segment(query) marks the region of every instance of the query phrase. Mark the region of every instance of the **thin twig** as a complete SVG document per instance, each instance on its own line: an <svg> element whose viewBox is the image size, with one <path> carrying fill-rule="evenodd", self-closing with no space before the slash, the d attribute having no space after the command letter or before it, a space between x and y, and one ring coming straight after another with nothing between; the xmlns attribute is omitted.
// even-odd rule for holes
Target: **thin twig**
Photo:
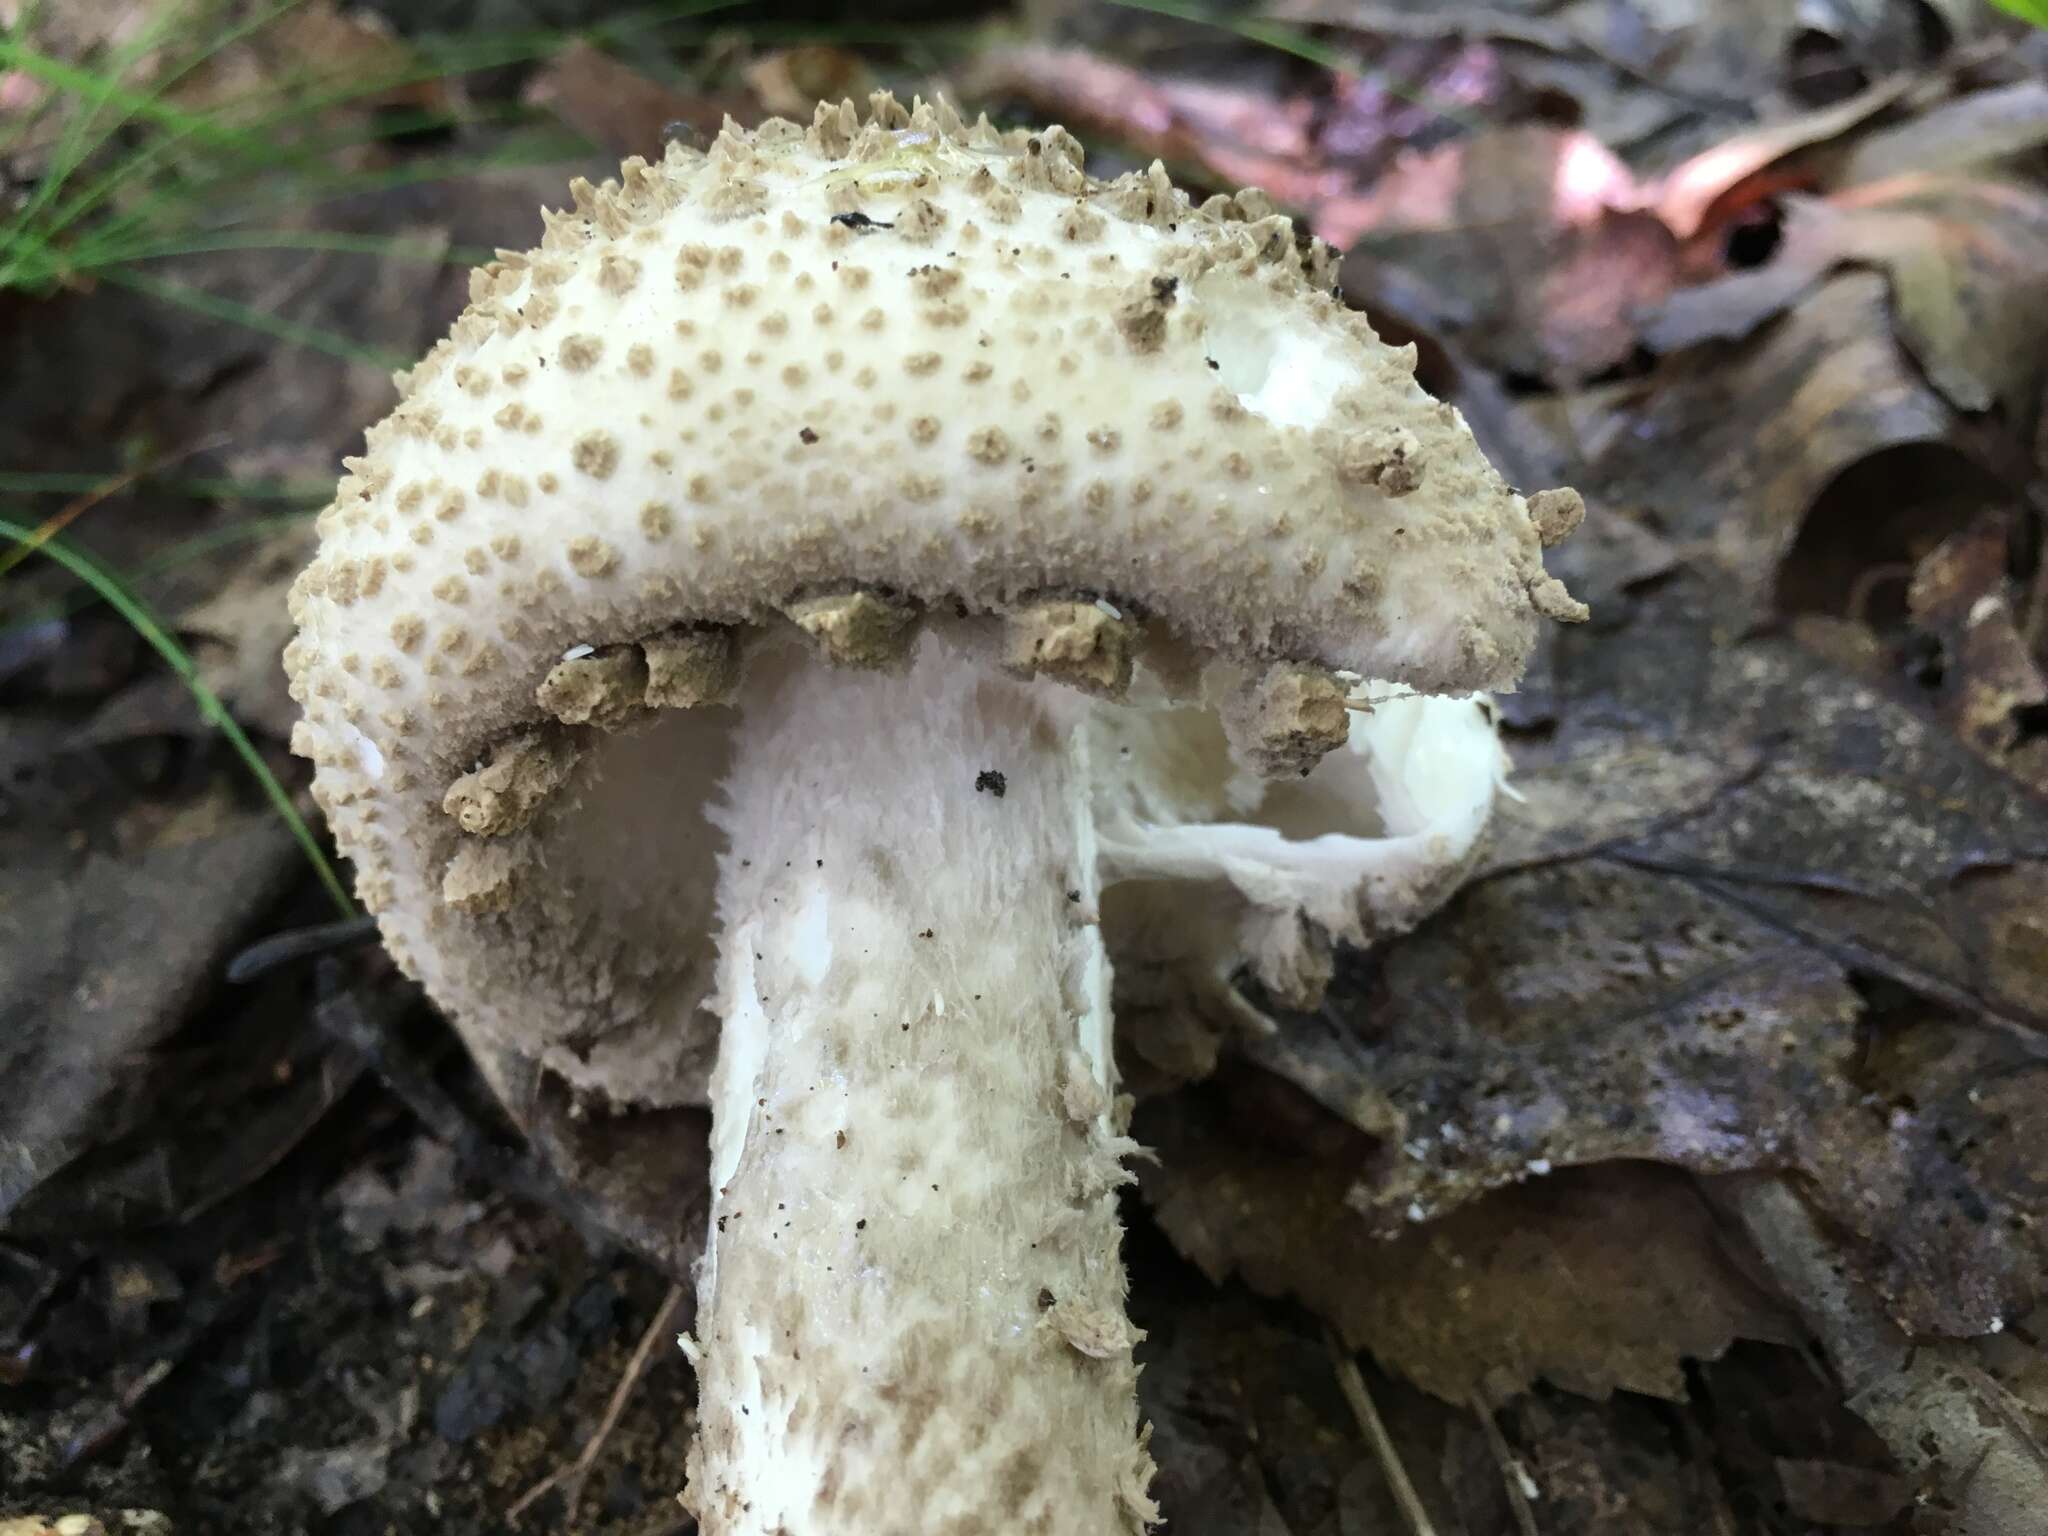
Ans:
<svg viewBox="0 0 2048 1536"><path fill-rule="evenodd" d="M574 1518L586 1481L649 1366L658 1342L669 1334L686 1292L682 1282L671 1283L670 1288L637 1345L612 1393L601 1422L573 1463L559 1467L523 1495L506 1513L507 1521L514 1521L556 1485L563 1485L564 1518Z"/></svg>
<svg viewBox="0 0 2048 1536"><path fill-rule="evenodd" d="M1342 1345L1333 1330L1325 1328L1325 1341L1340 1385L1387 1478L1394 1497L1409 1523L1413 1536L1436 1536L1435 1528L1406 1471L1371 1398L1355 1359Z"/></svg>
<svg viewBox="0 0 2048 1536"><path fill-rule="evenodd" d="M1474 1392L1469 1403L1471 1410L1478 1418L1490 1449L1499 1467L1511 1507L1521 1536L1540 1536L1530 1499L1524 1485L1527 1473L1501 1433L1490 1406L1480 1393Z"/></svg>
<svg viewBox="0 0 2048 1536"><path fill-rule="evenodd" d="M224 975L231 984L248 984L291 962L375 941L378 930L374 917L360 917L280 931L245 947L230 959Z"/></svg>

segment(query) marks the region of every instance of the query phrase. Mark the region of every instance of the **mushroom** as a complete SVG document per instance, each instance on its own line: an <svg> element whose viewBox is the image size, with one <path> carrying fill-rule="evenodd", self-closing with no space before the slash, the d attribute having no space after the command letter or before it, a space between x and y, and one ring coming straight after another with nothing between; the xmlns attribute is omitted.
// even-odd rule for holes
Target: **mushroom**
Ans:
<svg viewBox="0 0 2048 1536"><path fill-rule="evenodd" d="M1333 256L1251 192L1192 205L1159 168L1097 182L1064 130L1006 133L884 96L682 147L574 194L536 251L504 253L473 277L471 307L419 366L320 516L321 550L295 586L290 671L317 794L393 955L446 1009L501 1093L512 1061L537 1062L594 1109L710 1101L713 1195L692 1340L702 1399L686 1498L707 1533L1137 1529L1152 1518L1115 1204L1132 1144L1111 1041L1111 944L1131 943L1136 974L1228 980L1236 949L1288 996L1312 992L1321 950L1411 922L1447 889L1483 825L1501 759L1476 691L1513 686L1542 619L1584 616L1541 565L1542 538L1575 520L1570 492L1525 501L1489 467L1457 412L1416 386L1413 349L1391 349L1332 296ZM1163 890L1189 890L1185 932Z"/></svg>

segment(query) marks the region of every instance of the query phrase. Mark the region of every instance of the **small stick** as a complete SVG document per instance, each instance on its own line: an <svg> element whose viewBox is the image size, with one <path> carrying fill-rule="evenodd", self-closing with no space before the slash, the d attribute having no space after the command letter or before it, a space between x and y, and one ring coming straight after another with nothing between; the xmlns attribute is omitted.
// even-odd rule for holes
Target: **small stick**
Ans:
<svg viewBox="0 0 2048 1536"><path fill-rule="evenodd" d="M1325 1341L1340 1385L1387 1478L1394 1497L1407 1519L1414 1536L1436 1536L1436 1531L1379 1416L1354 1357L1344 1349L1333 1330L1325 1328Z"/></svg>
<svg viewBox="0 0 2048 1536"><path fill-rule="evenodd" d="M1529 1497L1524 1487L1527 1474L1503 1436L1488 1404L1478 1392L1473 1392L1469 1406L1479 1420L1487 1442L1497 1462L1521 1536L1540 1536Z"/></svg>
<svg viewBox="0 0 2048 1536"><path fill-rule="evenodd" d="M245 947L228 962L225 979L234 984L247 984L285 964L369 942L378 936L375 918L364 916L278 932Z"/></svg>
<svg viewBox="0 0 2048 1536"><path fill-rule="evenodd" d="M588 1477L647 1370L658 1342L670 1332L674 1316L686 1295L683 1283L674 1282L636 1346L619 1381L615 1386L600 1423L574 1462L560 1467L522 1495L506 1512L507 1521L514 1521L558 1483L564 1484L565 1518L573 1519Z"/></svg>

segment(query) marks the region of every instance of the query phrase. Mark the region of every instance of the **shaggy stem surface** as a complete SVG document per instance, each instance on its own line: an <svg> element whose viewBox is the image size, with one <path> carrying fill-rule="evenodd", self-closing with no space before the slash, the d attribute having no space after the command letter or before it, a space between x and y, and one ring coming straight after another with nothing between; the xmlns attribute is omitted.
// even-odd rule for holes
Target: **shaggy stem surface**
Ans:
<svg viewBox="0 0 2048 1536"><path fill-rule="evenodd" d="M712 1233L699 1277L700 1422L687 1497L708 1536L913 1536L989 1531L1121 1536L1148 1514L1114 1189L1126 1179L1112 1106L1107 967L1096 919L1095 851L1080 700L1054 685L1016 682L940 638L930 636L904 675L803 668L746 711L719 820L729 843L720 874L722 1044L714 1085Z"/></svg>

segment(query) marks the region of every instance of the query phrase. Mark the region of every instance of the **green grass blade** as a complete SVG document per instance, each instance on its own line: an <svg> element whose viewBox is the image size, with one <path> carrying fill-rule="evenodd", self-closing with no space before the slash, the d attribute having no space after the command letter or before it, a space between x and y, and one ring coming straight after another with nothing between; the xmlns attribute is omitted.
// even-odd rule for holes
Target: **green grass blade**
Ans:
<svg viewBox="0 0 2048 1536"><path fill-rule="evenodd" d="M491 262L494 252L484 247L448 246L397 237L335 231L231 230L215 233L199 232L185 238L173 238L156 245L144 245L111 257L107 264L229 251L266 250L370 255L396 261L410 261L434 265L476 266Z"/></svg>
<svg viewBox="0 0 2048 1536"><path fill-rule="evenodd" d="M172 4L121 53L105 73L72 69L77 93L92 101L90 109L78 111L67 126L62 146L29 201L13 221L16 240L33 250L44 246L82 213L82 209L60 216L53 227L37 228L37 220L69 183L73 173L128 122L139 116L171 126L173 139L197 138L241 148L243 158L261 158L269 147L259 136L224 127L215 113L188 113L163 105L162 97L179 81L236 42L279 18L304 0L279 0L279 3L213 35L204 45L166 70L147 93L120 91L118 79L180 21L181 7ZM133 104L92 134L106 92L118 93L120 104ZM0 64L15 46L0 37ZM7 286L8 271L0 266L0 287Z"/></svg>
<svg viewBox="0 0 2048 1536"><path fill-rule="evenodd" d="M172 544L148 560L121 572L119 579L132 590L218 552L305 524L317 508L310 504L300 512L268 515L243 519ZM13 625L27 626L67 618L90 608L101 599L93 589L85 587L40 606L29 609L10 620ZM332 492L325 490L318 493L321 500Z"/></svg>
<svg viewBox="0 0 2048 1536"><path fill-rule="evenodd" d="M134 270L114 269L101 273L101 279L184 307L202 315L240 325L274 339L299 345L350 361L363 362L388 372L408 367L413 359L370 347L339 334L260 311L251 306L178 283L152 277Z"/></svg>
<svg viewBox="0 0 2048 1536"><path fill-rule="evenodd" d="M125 246L113 241L96 241L66 257L63 273L31 266L23 268L19 280L31 289L61 276L107 275L107 269L137 262L219 252L260 250L371 255L390 260L471 267L489 263L495 253L484 247L444 246L396 237L333 231L238 231L228 230Z"/></svg>
<svg viewBox="0 0 2048 1536"><path fill-rule="evenodd" d="M2029 22L2038 27L2048 28L2048 0L1991 0L1992 4L2012 15Z"/></svg>
<svg viewBox="0 0 2048 1536"><path fill-rule="evenodd" d="M213 114L188 112L159 100L155 92L134 91L122 86L116 79L64 62L25 45L0 38L0 64L28 75L97 108L112 104L126 114L76 157L82 161L123 123L138 117L160 126L200 138L214 147L261 149L262 145L241 130L224 126Z"/></svg>
<svg viewBox="0 0 2048 1536"><path fill-rule="evenodd" d="M230 478L160 478L144 474L136 482L159 494L213 501L286 502L316 504L332 492L328 482L243 481ZM90 494L103 488L117 471L95 474L52 472L0 471L0 494L15 495L59 494L69 496Z"/></svg>
<svg viewBox="0 0 2048 1536"><path fill-rule="evenodd" d="M586 156L591 148L586 141L550 130L498 145L489 154L425 158L373 171L322 170L300 176L277 178L253 191L245 178L223 175L207 185L238 193L240 200L223 218L243 219L284 208L305 208L331 198L369 193ZM67 257L73 267L100 267L121 261L127 244L152 238L151 218L176 204L172 194L157 193L146 204L95 230L86 245Z"/></svg>
<svg viewBox="0 0 2048 1536"><path fill-rule="evenodd" d="M74 110L66 121L27 209L31 213L38 211L101 140L90 139L103 102L94 99L88 107ZM175 22L177 13L173 6L168 6L112 57L104 71L86 76L93 88L102 82L117 83L163 36ZM0 36L0 45L15 46ZM88 89L88 97L97 96L95 89Z"/></svg>
<svg viewBox="0 0 2048 1536"><path fill-rule="evenodd" d="M96 591L174 671L198 705L203 716L226 737L310 861L342 918L356 917L356 905L311 830L238 722L200 675L195 661L142 604L109 572L80 551L56 539L38 541L35 530L0 517L0 534L53 560Z"/></svg>

